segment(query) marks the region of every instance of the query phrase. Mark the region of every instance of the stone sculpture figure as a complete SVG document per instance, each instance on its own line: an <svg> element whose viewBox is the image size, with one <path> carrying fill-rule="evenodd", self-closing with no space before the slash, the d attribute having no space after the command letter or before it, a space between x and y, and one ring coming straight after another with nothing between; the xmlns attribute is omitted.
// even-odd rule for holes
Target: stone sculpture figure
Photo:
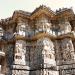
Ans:
<svg viewBox="0 0 75 75"><path fill-rule="evenodd" d="M60 30L62 33L62 34L65 33L65 34L71 32L72 27L71 26L69 22L68 21L64 21L66 22L59 24Z"/></svg>
<svg viewBox="0 0 75 75"><path fill-rule="evenodd" d="M74 49L73 44L70 38L66 38L62 40L62 44L63 56L64 61L65 60L69 60L74 59L73 54L74 56L73 52L74 54Z"/></svg>
<svg viewBox="0 0 75 75"><path fill-rule="evenodd" d="M15 63L17 63L17 64L23 64L24 65L25 64L25 52L26 52L26 49L22 46L25 45L25 42L21 40L18 41L16 42L16 48L15 48L15 60L16 62ZM17 60L17 61L16 60Z"/></svg>

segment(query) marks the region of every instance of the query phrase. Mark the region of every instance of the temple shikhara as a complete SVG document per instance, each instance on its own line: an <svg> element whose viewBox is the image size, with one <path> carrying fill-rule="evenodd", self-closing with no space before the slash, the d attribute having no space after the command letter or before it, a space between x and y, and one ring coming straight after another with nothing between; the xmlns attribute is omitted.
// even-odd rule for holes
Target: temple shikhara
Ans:
<svg viewBox="0 0 75 75"><path fill-rule="evenodd" d="M1 19L0 22L0 75L75 75L75 15L72 9L73 8L62 8L58 10L54 11L53 12L50 8L43 5L41 5L32 12L32 13L20 10L15 10L12 16L6 19Z"/></svg>

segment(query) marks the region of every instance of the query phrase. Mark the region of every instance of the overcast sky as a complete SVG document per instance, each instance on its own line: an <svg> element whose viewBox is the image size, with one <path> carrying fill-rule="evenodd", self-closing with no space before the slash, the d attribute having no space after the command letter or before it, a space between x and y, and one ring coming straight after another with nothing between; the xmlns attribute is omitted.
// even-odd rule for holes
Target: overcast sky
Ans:
<svg viewBox="0 0 75 75"><path fill-rule="evenodd" d="M57 9L65 7L69 8L72 7L75 13L75 0L0 0L0 19L2 19L12 16L13 12L16 10L22 10L31 12L37 7L38 7L43 4L43 5L47 5L46 6L51 8L51 9L55 11Z"/></svg>

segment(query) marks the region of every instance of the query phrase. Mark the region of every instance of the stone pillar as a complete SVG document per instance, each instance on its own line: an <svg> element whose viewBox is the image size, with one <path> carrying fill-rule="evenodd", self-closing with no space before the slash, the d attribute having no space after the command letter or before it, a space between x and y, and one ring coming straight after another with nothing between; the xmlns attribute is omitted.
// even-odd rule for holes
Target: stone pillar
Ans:
<svg viewBox="0 0 75 75"><path fill-rule="evenodd" d="M28 63L27 58L26 45L26 41L22 40L17 40L15 44L15 48L14 59L14 63L13 67L12 72L13 75L29 75L29 69L30 71L29 65L29 61Z"/></svg>
<svg viewBox="0 0 75 75"><path fill-rule="evenodd" d="M71 38L65 38L61 40L56 40L56 45L55 43L56 51L56 55L57 65L60 65L64 63L66 64L70 64L70 63L74 62L75 57L74 52L74 48Z"/></svg>
<svg viewBox="0 0 75 75"><path fill-rule="evenodd" d="M62 63L62 55L61 44L61 40L55 40L55 51L56 61L57 65L61 65Z"/></svg>
<svg viewBox="0 0 75 75"><path fill-rule="evenodd" d="M61 52L62 52L62 55L61 56L62 56L62 60L61 60L62 64L60 65L59 70L60 70L61 75L72 75L73 74L74 75L75 73L73 71L74 70L74 66L75 64L74 64L74 55L75 55L74 53L74 47L72 42L72 39L71 38L64 38L61 40ZM74 64L74 65L73 64Z"/></svg>
<svg viewBox="0 0 75 75"><path fill-rule="evenodd" d="M35 75L33 74L38 75L39 72L39 75L42 75L40 74L45 75L46 75L46 71L47 71L47 75L48 75L48 71L50 70L50 72L51 72L50 68L52 68L52 72L54 72L53 75L57 74L55 73L58 72L56 68L55 54L54 45L53 40L52 42L49 38L43 37L45 38L41 38L37 40L36 49L35 47L34 53L36 53L32 55L36 55L35 56L33 60L35 62L31 62L33 63L33 68L34 66L33 70L37 69L35 70L37 71L31 72L33 75ZM57 72L54 71L55 69L56 71ZM49 73L51 74L53 73ZM38 72L38 73L37 74L37 72Z"/></svg>

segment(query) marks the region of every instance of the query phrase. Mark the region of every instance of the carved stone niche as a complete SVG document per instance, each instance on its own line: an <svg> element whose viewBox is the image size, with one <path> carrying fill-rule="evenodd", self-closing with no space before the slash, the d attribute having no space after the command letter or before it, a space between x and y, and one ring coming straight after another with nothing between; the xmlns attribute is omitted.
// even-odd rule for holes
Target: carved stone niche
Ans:
<svg viewBox="0 0 75 75"><path fill-rule="evenodd" d="M25 23L19 23L17 26L17 34L25 36L25 27L26 29Z"/></svg>
<svg viewBox="0 0 75 75"><path fill-rule="evenodd" d="M24 20L26 21L19 21L16 28L18 36L19 35L24 36L28 36L28 32L30 31L30 28L28 24L28 20Z"/></svg>
<svg viewBox="0 0 75 75"><path fill-rule="evenodd" d="M69 22L70 21L64 21L64 22L59 24L60 30L61 33L64 34L71 32L72 27L71 26Z"/></svg>
<svg viewBox="0 0 75 75"><path fill-rule="evenodd" d="M39 33L39 31L42 32L46 32L50 30L52 24L51 23L48 17L44 15L43 15L35 20L36 29Z"/></svg>
<svg viewBox="0 0 75 75"><path fill-rule="evenodd" d="M40 39L37 41L37 46L41 46L41 49L39 49L39 47L38 48L37 50L41 50L40 54L41 52L42 58L41 59L43 59L44 62L44 64L49 64L49 65L56 65L56 61L55 61L55 51L54 51L54 44L53 41L51 41L49 38L42 38L42 39ZM42 45L42 46L41 46Z"/></svg>
<svg viewBox="0 0 75 75"><path fill-rule="evenodd" d="M74 60L74 49L73 44L71 38L66 38L61 41L62 42L61 46L63 51L62 50L63 54L63 60L65 61L70 60Z"/></svg>
<svg viewBox="0 0 75 75"><path fill-rule="evenodd" d="M25 62L26 58L25 60L26 47L26 42L22 40L18 40L17 42L16 40L15 49L15 57L14 55L15 64L19 64L26 65L26 60Z"/></svg>

